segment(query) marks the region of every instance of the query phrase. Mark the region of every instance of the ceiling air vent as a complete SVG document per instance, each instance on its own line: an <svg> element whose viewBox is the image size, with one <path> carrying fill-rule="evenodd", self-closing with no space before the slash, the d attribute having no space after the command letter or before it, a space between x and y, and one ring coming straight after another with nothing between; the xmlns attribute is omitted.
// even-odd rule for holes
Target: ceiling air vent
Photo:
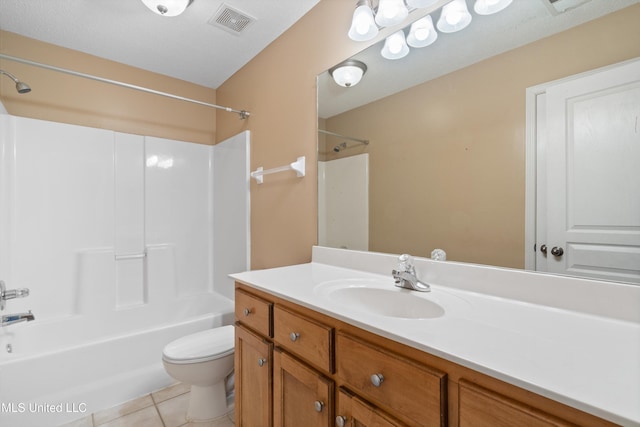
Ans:
<svg viewBox="0 0 640 427"><path fill-rule="evenodd" d="M553 15L557 15L565 12L569 10L574 9L582 5L591 1L592 0L541 0Z"/></svg>
<svg viewBox="0 0 640 427"><path fill-rule="evenodd" d="M228 6L229 5L222 4L216 13L208 22L212 25L219 27L234 34L238 34L245 30L255 19L244 13Z"/></svg>

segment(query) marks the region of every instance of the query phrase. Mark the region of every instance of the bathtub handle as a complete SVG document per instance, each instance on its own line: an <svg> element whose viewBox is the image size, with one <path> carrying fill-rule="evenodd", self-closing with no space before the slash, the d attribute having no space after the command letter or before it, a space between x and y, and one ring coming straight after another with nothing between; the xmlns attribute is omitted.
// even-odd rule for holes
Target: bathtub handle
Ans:
<svg viewBox="0 0 640 427"><path fill-rule="evenodd" d="M249 308L245 308L244 311L243 310L245 316L249 316L253 311Z"/></svg>
<svg viewBox="0 0 640 427"><path fill-rule="evenodd" d="M263 358L259 358L258 360L258 364L261 368L262 367L267 363L267 360Z"/></svg>

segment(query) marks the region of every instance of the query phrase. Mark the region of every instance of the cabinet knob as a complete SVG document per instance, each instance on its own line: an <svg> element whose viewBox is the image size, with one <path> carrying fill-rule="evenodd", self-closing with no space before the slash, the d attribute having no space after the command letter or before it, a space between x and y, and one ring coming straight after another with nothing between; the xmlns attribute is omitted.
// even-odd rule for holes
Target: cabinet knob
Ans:
<svg viewBox="0 0 640 427"><path fill-rule="evenodd" d="M564 251L562 247L553 247L551 250L551 254L556 257L560 257L563 255Z"/></svg>
<svg viewBox="0 0 640 427"><path fill-rule="evenodd" d="M294 342L298 340L300 336L300 334L296 332L291 332L289 336L291 341Z"/></svg>
<svg viewBox="0 0 640 427"><path fill-rule="evenodd" d="M344 416L342 416L338 415L335 420L336 426L339 427L345 427L347 422L347 418Z"/></svg>
<svg viewBox="0 0 640 427"><path fill-rule="evenodd" d="M541 252L546 255L547 253L547 248L546 244L544 244L540 246L540 252Z"/></svg>
<svg viewBox="0 0 640 427"><path fill-rule="evenodd" d="M267 360L263 358L259 358L258 360L258 364L260 367L264 366L267 362Z"/></svg>
<svg viewBox="0 0 640 427"><path fill-rule="evenodd" d="M380 387L384 380L384 376L381 374L372 374L370 378L372 385L376 387Z"/></svg>
<svg viewBox="0 0 640 427"><path fill-rule="evenodd" d="M253 311L249 308L245 308L244 311L243 310L245 316L249 316L252 312Z"/></svg>
<svg viewBox="0 0 640 427"><path fill-rule="evenodd" d="M323 409L325 404L321 401L315 401L314 403L314 407L317 412L322 412Z"/></svg>

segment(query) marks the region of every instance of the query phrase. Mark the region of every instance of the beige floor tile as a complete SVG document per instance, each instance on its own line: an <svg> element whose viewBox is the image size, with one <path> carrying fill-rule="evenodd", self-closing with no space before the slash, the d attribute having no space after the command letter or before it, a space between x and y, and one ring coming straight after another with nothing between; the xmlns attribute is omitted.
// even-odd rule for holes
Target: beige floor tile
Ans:
<svg viewBox="0 0 640 427"><path fill-rule="evenodd" d="M94 423L97 427L115 419L154 405L154 403L150 395L144 396L114 407L94 413Z"/></svg>
<svg viewBox="0 0 640 427"><path fill-rule="evenodd" d="M234 427L234 423L229 420L228 416L223 416L217 419L207 422L193 422L187 423L179 427Z"/></svg>
<svg viewBox="0 0 640 427"><path fill-rule="evenodd" d="M70 422L60 426L58 427L92 427L94 426L92 416L90 415L74 421Z"/></svg>
<svg viewBox="0 0 640 427"><path fill-rule="evenodd" d="M172 398L190 391L190 386L182 383L177 383L173 385L157 391L151 393L152 397L156 404Z"/></svg>
<svg viewBox="0 0 640 427"><path fill-rule="evenodd" d="M145 408L113 420L101 426L102 427L165 427L155 406L151 406L146 408Z"/></svg>
<svg viewBox="0 0 640 427"><path fill-rule="evenodd" d="M186 415L190 394L191 393L186 393L157 404L158 410L166 427L177 427L181 426L187 422Z"/></svg>

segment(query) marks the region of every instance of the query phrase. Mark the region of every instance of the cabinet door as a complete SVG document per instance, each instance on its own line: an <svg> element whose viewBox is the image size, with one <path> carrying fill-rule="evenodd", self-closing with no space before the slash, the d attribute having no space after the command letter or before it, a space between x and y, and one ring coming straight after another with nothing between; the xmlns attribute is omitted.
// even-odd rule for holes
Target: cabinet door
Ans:
<svg viewBox="0 0 640 427"><path fill-rule="evenodd" d="M241 427L272 427L272 407L273 399L271 379L272 375L273 345L261 337L252 333L240 326L236 325L235 366L235 425Z"/></svg>
<svg viewBox="0 0 640 427"><path fill-rule="evenodd" d="M334 389L333 382L314 370L280 349L276 348L274 352L274 425L280 427L329 427L333 425Z"/></svg>
<svg viewBox="0 0 640 427"><path fill-rule="evenodd" d="M387 414L370 405L345 389L340 389L338 396L338 401L336 411L336 426L341 427L406 427L406 424L394 419Z"/></svg>
<svg viewBox="0 0 640 427"><path fill-rule="evenodd" d="M576 425L560 419L522 403L496 393L465 380L461 380L459 386L459 427L509 427L516 426L539 427L567 427Z"/></svg>

